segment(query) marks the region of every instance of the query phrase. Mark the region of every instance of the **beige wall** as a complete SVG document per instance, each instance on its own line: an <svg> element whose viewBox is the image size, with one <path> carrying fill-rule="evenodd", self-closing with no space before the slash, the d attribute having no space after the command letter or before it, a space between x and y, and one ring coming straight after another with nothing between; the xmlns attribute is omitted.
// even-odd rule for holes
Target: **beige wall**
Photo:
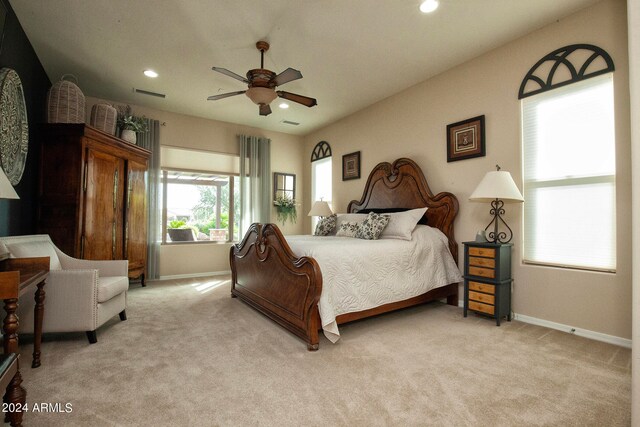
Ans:
<svg viewBox="0 0 640 427"><path fill-rule="evenodd" d="M519 314L627 339L631 338L631 261L630 250L631 204L630 136L626 5L624 0L612 0L602 2L437 76L305 137L305 156L309 156L316 143L321 140L329 141L333 151L334 209L343 213L349 200L360 198L368 171L379 162L404 157L414 158L424 171L433 192L450 191L457 195L460 203L460 212L455 224L457 242L473 240L477 230L483 229L490 220L488 204L468 202L468 198L481 178L497 164L511 172L518 186L522 190L520 104L517 98L519 86L528 70L544 55L565 45L590 42L604 49L613 57L616 68L614 79L615 95L617 154L617 243L618 263L617 274L608 274L523 265L521 261L522 205L507 205L506 220L514 230L514 277L513 310ZM446 163L446 125L482 114L486 117L486 157ZM341 155L361 150L362 179L342 182L341 177ZM310 176L310 164L305 162L306 176ZM306 194L310 196L310 185L307 181ZM310 223L306 220L305 231L310 231Z"/></svg>
<svg viewBox="0 0 640 427"><path fill-rule="evenodd" d="M284 172L296 174L297 180L297 195L300 200L304 200L306 182L303 158L305 157L302 137L229 123L205 119L132 105L133 114L146 116L161 121L160 141L161 145L224 153L238 154L236 135L243 134L271 138L271 166L273 172ZM212 244L196 244L162 245L160 253L160 277L229 271L228 257L230 244ZM299 221L295 224L278 224L284 234L300 234L303 230L304 211L301 206L298 213ZM87 123L92 106L99 102L107 102L113 104L124 104L116 101L106 101L90 97L86 98ZM273 209L271 217L273 222L277 219Z"/></svg>

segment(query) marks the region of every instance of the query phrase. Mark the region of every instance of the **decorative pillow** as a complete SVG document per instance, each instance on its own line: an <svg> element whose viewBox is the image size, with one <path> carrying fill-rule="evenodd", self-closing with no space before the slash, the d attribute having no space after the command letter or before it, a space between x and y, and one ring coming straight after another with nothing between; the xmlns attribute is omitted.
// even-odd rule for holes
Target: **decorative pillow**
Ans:
<svg viewBox="0 0 640 427"><path fill-rule="evenodd" d="M389 223L382 232L380 238L411 240L412 236L412 232L427 210L427 207L404 211L406 212L389 213L388 215L390 218Z"/></svg>
<svg viewBox="0 0 640 427"><path fill-rule="evenodd" d="M377 240L380 236L382 232L389 222L389 216L375 213L371 212L364 221L360 224L356 233L356 238L364 239L369 240Z"/></svg>
<svg viewBox="0 0 640 427"><path fill-rule="evenodd" d="M349 237L356 237L356 234L359 227L359 223L357 222L345 222L341 224L336 233L336 236Z"/></svg>
<svg viewBox="0 0 640 427"><path fill-rule="evenodd" d="M336 227L337 215L333 214L327 217L321 217L316 226L314 233L314 235L319 236L326 236L330 234L335 231Z"/></svg>
<svg viewBox="0 0 640 427"><path fill-rule="evenodd" d="M342 224L346 222L355 222L359 224L363 222L367 218L367 214L355 213L345 213L341 214L337 214L336 232Z"/></svg>

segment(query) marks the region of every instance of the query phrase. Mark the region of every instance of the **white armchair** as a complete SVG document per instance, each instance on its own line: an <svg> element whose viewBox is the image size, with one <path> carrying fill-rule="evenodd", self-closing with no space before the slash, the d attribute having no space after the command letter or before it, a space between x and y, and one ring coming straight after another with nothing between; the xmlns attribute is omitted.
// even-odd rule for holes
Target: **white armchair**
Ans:
<svg viewBox="0 0 640 427"><path fill-rule="evenodd" d="M0 237L0 252L9 252L11 258L50 256L50 271L44 288L45 292L43 332L70 332L85 331L90 343L97 343L96 330L118 313L122 321L126 320L126 296L129 284L128 277L128 260L108 260L101 261L76 259L65 254L55 246L48 235L21 236ZM34 315L35 301L25 296L19 300L18 315L21 320L18 333L33 333L34 326L32 320Z"/></svg>

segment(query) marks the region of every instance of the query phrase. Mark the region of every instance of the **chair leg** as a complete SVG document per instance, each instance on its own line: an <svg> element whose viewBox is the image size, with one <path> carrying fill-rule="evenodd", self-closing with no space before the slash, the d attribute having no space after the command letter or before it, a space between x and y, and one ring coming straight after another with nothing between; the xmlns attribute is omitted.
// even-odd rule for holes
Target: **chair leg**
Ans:
<svg viewBox="0 0 640 427"><path fill-rule="evenodd" d="M146 287L145 279L145 275L146 274L142 273L141 278L141 285L142 287Z"/></svg>
<svg viewBox="0 0 640 427"><path fill-rule="evenodd" d="M120 320L123 321L127 320L126 311L124 310L119 313Z"/></svg>
<svg viewBox="0 0 640 427"><path fill-rule="evenodd" d="M95 330L93 331L86 331L86 334L90 344L94 344L97 343L97 339L96 332Z"/></svg>

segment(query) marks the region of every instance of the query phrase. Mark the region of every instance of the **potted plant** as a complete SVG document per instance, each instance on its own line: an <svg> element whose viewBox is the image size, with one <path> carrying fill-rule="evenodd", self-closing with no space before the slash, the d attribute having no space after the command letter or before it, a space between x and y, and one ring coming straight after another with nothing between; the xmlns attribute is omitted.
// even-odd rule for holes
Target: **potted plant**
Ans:
<svg viewBox="0 0 640 427"><path fill-rule="evenodd" d="M278 195L273 202L276 208L277 220L284 225L288 219L290 222L295 223L297 219L296 203L294 199L284 195Z"/></svg>
<svg viewBox="0 0 640 427"><path fill-rule="evenodd" d="M139 117L132 115L130 104L125 106L119 106L118 109L117 123L118 127L121 131L121 138L131 143L135 144L137 139L136 134L148 131L146 120L145 116Z"/></svg>
<svg viewBox="0 0 640 427"><path fill-rule="evenodd" d="M172 220L167 228L167 232L172 242L181 241L194 241L194 233L191 227L188 226L184 221L178 220Z"/></svg>

